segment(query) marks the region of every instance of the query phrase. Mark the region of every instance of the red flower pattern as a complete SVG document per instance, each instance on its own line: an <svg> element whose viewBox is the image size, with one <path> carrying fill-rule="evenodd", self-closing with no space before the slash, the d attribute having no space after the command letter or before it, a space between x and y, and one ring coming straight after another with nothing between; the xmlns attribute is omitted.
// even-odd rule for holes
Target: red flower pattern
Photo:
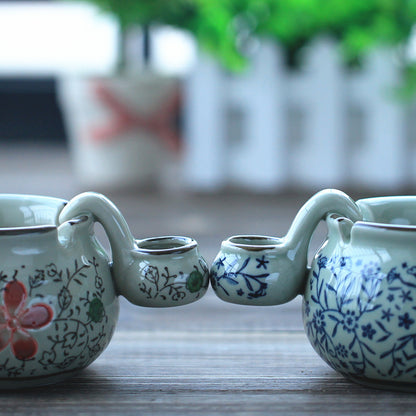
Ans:
<svg viewBox="0 0 416 416"><path fill-rule="evenodd" d="M51 322L53 317L53 312L50 306L44 303L38 303L26 308L27 292L24 284L18 281L13 281L6 284L3 293L3 301L4 305L0 306L0 351L4 350L10 343L12 351L16 358L20 360L27 360L32 358L36 355L38 348L37 342L28 331L42 328Z"/></svg>

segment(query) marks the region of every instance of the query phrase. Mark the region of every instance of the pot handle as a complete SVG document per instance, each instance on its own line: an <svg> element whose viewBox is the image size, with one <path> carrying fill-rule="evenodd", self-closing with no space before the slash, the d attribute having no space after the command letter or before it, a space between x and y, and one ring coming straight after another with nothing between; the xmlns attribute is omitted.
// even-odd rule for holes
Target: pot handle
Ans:
<svg viewBox="0 0 416 416"><path fill-rule="evenodd" d="M121 274L128 265L130 257L129 253L135 246L135 240L123 216L113 202L103 195L95 192L86 192L78 195L71 199L62 210L59 216L59 222L62 223L83 215L88 214L92 216L93 220L100 223L103 227L109 239L112 253L113 265L112 263L113 277L117 280L117 275Z"/></svg>

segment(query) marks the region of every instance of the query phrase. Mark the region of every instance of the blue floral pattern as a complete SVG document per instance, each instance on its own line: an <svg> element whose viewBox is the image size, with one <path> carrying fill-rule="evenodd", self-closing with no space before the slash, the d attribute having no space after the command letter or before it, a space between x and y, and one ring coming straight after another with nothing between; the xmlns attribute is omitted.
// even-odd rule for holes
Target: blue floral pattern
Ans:
<svg viewBox="0 0 416 416"><path fill-rule="evenodd" d="M309 281L306 287L303 305L303 318L306 332L314 348L327 363L341 373L355 377L374 378L382 377L386 379L408 382L416 382L416 306L413 306L416 298L416 267L405 262L383 270L376 259L335 255L329 258L321 254L316 260L310 274Z"/></svg>
<svg viewBox="0 0 416 416"><path fill-rule="evenodd" d="M254 299L266 296L268 287L266 279L271 274L267 271L269 262L265 255L245 258L244 261L232 255L225 255L217 258L212 267L210 275L213 288L216 292L220 290L227 296L235 294L243 298Z"/></svg>

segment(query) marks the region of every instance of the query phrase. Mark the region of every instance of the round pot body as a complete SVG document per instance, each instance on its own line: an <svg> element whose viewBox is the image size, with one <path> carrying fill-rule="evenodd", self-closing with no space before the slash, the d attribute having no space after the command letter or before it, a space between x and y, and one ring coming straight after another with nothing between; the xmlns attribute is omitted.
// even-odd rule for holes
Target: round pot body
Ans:
<svg viewBox="0 0 416 416"><path fill-rule="evenodd" d="M107 346L112 336L118 317L119 307L106 254L92 235L93 220L87 215L68 222L58 228L55 224L57 215L66 202L55 198L22 196L2 196L0 200L0 251L2 259L0 269L0 388L17 388L41 385L63 380L93 362Z"/></svg>
<svg viewBox="0 0 416 416"><path fill-rule="evenodd" d="M328 239L314 259L305 287L303 305L303 316L305 331L313 347L326 362L337 371L358 382L391 388L413 389L416 381L416 227L391 225L367 222L357 222L353 225L348 219L333 215L327 220L329 231Z"/></svg>

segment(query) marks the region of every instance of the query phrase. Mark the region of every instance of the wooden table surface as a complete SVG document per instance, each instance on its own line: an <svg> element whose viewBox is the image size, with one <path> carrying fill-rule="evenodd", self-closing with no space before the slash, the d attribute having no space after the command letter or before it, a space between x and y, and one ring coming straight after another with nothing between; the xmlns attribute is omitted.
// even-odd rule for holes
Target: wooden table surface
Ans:
<svg viewBox="0 0 416 416"><path fill-rule="evenodd" d="M370 389L349 382L326 365L312 349L303 330L300 297L283 306L265 307L245 307L221 302L210 290L204 298L193 304L173 309L151 309L134 307L122 298L119 323L109 347L91 366L66 382L37 389L0 392L1 403L0 415L79 415L150 414L154 415L215 414L266 414L277 413L293 415L415 414L416 395ZM110 195L125 216L134 234L139 237L167 234L186 234L196 238L207 261L212 261L223 238L236 233L283 235L297 211L307 196L259 196L236 194L201 196L182 194L144 194L132 193ZM39 193L69 198L81 190L70 173L66 154L59 149L50 154L2 152L0 156L0 192ZM319 230L312 244L311 253L316 249L325 229ZM52 165L43 163L45 158L53 161Z"/></svg>

